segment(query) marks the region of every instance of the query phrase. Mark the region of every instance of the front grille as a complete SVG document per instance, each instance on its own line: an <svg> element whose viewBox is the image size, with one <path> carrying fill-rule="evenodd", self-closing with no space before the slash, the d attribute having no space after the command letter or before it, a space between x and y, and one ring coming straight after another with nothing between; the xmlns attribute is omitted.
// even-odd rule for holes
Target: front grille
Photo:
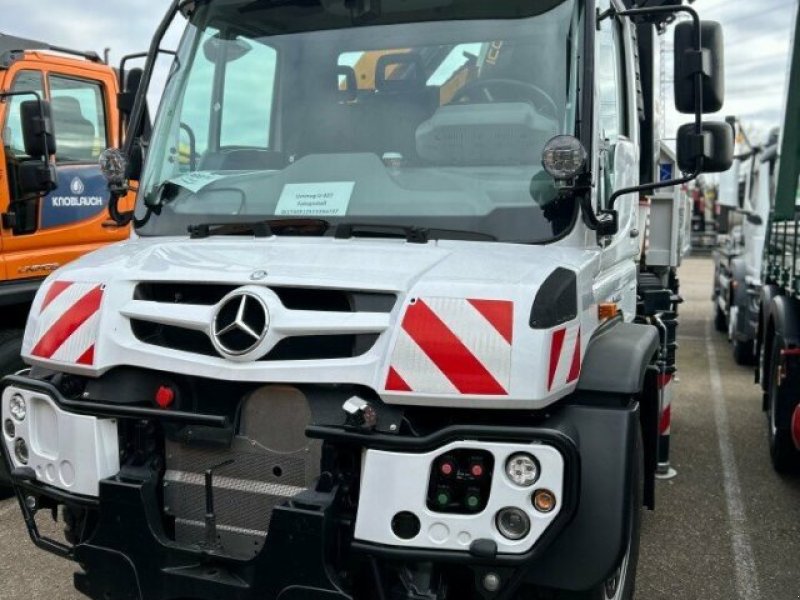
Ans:
<svg viewBox="0 0 800 600"><path fill-rule="evenodd" d="M269 286L270 290L275 293L286 308L296 310L350 312L369 312L390 313L398 298L392 293L361 291L357 290L275 286ZM194 283L149 282L137 284L133 299L156 302L179 304L191 304L208 306L217 304L228 294L238 289L239 285Z"/></svg>
<svg viewBox="0 0 800 600"><path fill-rule="evenodd" d="M286 309L291 310L325 313L390 313L397 301L397 294L356 290L277 286L269 286L269 290L275 294ZM322 335L304 331L281 340L265 355L258 359L264 361L330 360L360 357L371 349L379 337L378 333L352 333L346 330ZM173 311L175 305L186 306L188 311L193 307L213 307L241 286L214 283L143 282L136 286L133 297L135 301L151 303L159 313L158 305L170 305ZM212 357L221 356L207 334L196 327L190 328L185 325L134 314L128 314L133 334L140 341L147 344Z"/></svg>

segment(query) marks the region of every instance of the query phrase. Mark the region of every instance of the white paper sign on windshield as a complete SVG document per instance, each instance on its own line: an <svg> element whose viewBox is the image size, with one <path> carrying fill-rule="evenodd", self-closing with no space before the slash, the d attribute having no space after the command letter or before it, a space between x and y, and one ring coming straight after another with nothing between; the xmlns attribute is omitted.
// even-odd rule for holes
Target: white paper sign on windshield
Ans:
<svg viewBox="0 0 800 600"><path fill-rule="evenodd" d="M275 211L276 216L307 217L337 217L346 215L354 187L355 182L329 182L321 183L285 184Z"/></svg>
<svg viewBox="0 0 800 600"><path fill-rule="evenodd" d="M225 175L206 171L198 171L183 174L172 178L169 181L187 189L195 194L208 185L216 181L225 177Z"/></svg>

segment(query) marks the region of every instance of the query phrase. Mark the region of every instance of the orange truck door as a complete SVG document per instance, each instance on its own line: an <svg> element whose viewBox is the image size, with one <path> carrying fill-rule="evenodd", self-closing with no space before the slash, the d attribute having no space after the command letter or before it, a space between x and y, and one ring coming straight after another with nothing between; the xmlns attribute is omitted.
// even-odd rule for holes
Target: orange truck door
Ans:
<svg viewBox="0 0 800 600"><path fill-rule="evenodd" d="M2 256L6 280L40 278L62 265L104 244L126 238L127 230L104 227L109 193L98 164L98 157L105 148L116 142L113 129L115 112L111 104L115 99L112 73L98 73L96 69L64 68L56 61L39 65L30 61L24 61L12 71L14 88L43 90L46 98L50 101L56 140L56 163L58 171L58 186L54 191L40 198L38 203L16 203L14 184L4 186L7 197L0 208L6 207L2 231ZM10 139L4 141L10 172L15 158L22 158L19 104L27 98L21 97L7 103L4 131Z"/></svg>

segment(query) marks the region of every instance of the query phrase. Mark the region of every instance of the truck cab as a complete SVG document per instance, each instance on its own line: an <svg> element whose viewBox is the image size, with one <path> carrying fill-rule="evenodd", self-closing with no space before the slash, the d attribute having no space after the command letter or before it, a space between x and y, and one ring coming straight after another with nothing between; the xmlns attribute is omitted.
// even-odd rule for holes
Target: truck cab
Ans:
<svg viewBox="0 0 800 600"><path fill-rule="evenodd" d="M117 223L132 223L137 234L128 241L101 249L52 274L35 299L21 352L32 371L2 380L2 419L10 424L0 444L34 543L81 565L75 587L91 598L345 600L392 598L442 600L546 597L627 600L634 594L642 508L654 508L660 413L667 383L675 373L676 250L650 272L640 254L640 196L687 183L700 173L728 169L733 146L730 126L705 122L703 115L722 108L721 29L687 7L659 1L635 8L617 0L468 1L464 0L290 1L174 2L155 35L132 112L125 148L105 171L113 189L108 212ZM659 38L678 10L693 18L676 26L676 104L696 119L679 131L675 178L661 180L656 132ZM132 162L149 83L165 32L176 18L186 27L151 135L137 141L146 154L142 171ZM60 506L67 519L64 541L41 534L34 518L36 511ZM122 211L118 202L130 179L141 181L134 211ZM678 232L672 221L650 225Z"/></svg>
<svg viewBox="0 0 800 600"><path fill-rule="evenodd" d="M25 320L37 289L48 275L81 255L128 236L128 227L108 226L107 204L110 194L97 159L105 148L119 144L119 121L116 103L118 87L114 71L93 55L59 49L55 51L47 44L0 34L0 308L0 373L9 374L25 367L20 355ZM39 98L50 107L56 153L47 159L55 168L58 177L46 191L39 190L35 180L31 186L30 168L40 165L42 157L27 155L24 136L23 104ZM4 468L0 465L0 482Z"/></svg>

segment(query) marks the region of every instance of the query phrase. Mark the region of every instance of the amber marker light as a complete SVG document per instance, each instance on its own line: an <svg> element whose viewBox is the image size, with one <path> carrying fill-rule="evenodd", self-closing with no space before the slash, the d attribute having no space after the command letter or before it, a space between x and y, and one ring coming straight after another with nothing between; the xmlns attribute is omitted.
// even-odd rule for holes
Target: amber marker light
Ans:
<svg viewBox="0 0 800 600"><path fill-rule="evenodd" d="M544 489L539 489L534 492L533 497L533 505L536 510L542 513L550 513L556 508L556 497L551 491Z"/></svg>

